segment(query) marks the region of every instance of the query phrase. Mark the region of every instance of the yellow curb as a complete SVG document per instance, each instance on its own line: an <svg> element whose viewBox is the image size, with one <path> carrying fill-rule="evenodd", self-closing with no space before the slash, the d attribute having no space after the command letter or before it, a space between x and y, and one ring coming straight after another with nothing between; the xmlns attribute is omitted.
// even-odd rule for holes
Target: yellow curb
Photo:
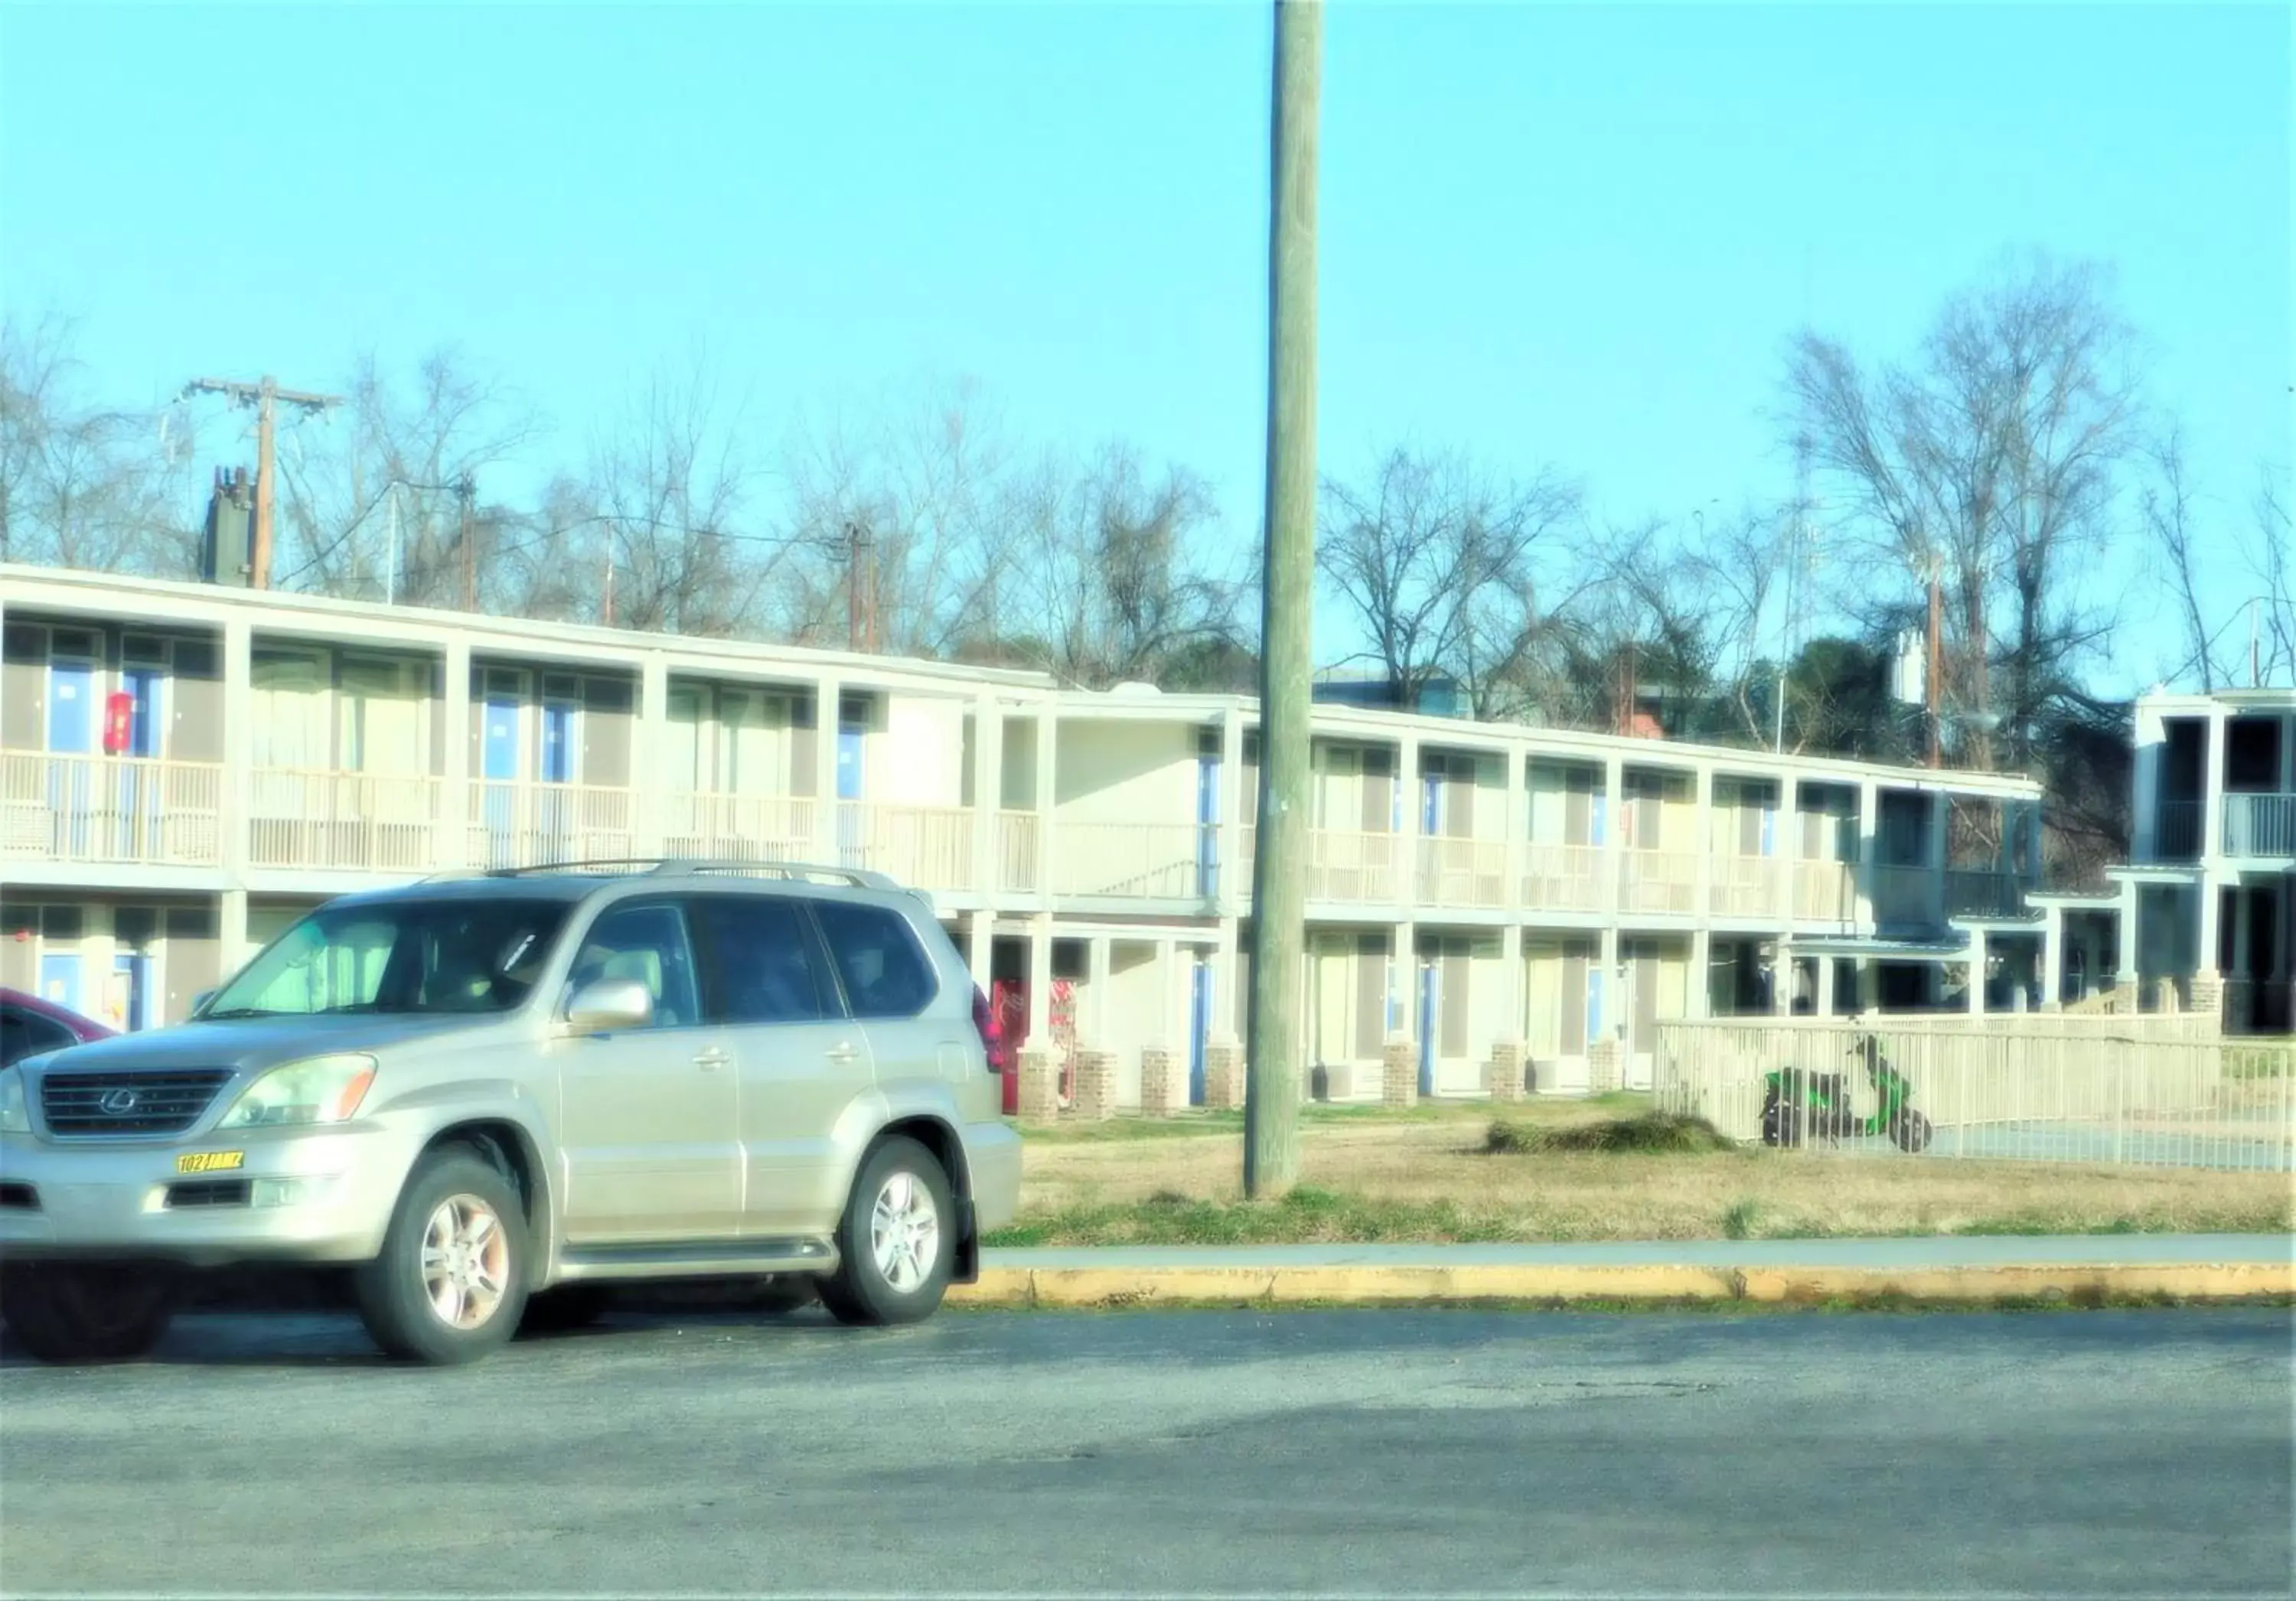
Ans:
<svg viewBox="0 0 2296 1601"><path fill-rule="evenodd" d="M2079 1264L1972 1266L1928 1268L1750 1266L1584 1265L1337 1266L1037 1268L985 1268L978 1283L950 1288L951 1304L1070 1308L1215 1303L1427 1304L1451 1301L1736 1301L1777 1303L1882 1297L1964 1303L2045 1298L2162 1298L2193 1301L2296 1296L2296 1262L2155 1265Z"/></svg>

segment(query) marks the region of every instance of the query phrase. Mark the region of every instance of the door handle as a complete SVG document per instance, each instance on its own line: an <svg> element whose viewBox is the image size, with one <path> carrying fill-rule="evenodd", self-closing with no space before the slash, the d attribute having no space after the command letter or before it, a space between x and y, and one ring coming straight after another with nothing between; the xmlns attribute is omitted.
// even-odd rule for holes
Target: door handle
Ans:
<svg viewBox="0 0 2296 1601"><path fill-rule="evenodd" d="M840 1042L828 1049L827 1059L832 1063L840 1064L849 1063L857 1058L858 1054L857 1047L849 1042Z"/></svg>
<svg viewBox="0 0 2296 1601"><path fill-rule="evenodd" d="M703 1050L693 1058L694 1064L706 1071L714 1071L726 1065L729 1060L727 1053L720 1048L713 1047Z"/></svg>

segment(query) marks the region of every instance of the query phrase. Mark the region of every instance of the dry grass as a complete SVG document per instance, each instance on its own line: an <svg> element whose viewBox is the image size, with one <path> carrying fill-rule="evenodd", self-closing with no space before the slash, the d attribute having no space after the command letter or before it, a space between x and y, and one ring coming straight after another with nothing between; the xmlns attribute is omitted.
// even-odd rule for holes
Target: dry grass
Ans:
<svg viewBox="0 0 2296 1601"><path fill-rule="evenodd" d="M1488 1154L1490 1107L1437 1108L1403 1120L1337 1112L1309 1116L1302 1130L1302 1193L1283 1205L1241 1202L1241 1129L1208 1121L1184 1135L1178 1124L1105 1124L1081 1138L1027 1135L1021 1217L994 1243L1009 1244L1409 1240L1583 1240L2022 1233L2296 1231L2296 1197L2286 1175L1735 1150L1700 1153L1540 1149L1512 1154ZM1642 1107L1630 1096L1598 1103L1536 1104L1505 1112L1508 1121L1557 1130L1585 1129Z"/></svg>

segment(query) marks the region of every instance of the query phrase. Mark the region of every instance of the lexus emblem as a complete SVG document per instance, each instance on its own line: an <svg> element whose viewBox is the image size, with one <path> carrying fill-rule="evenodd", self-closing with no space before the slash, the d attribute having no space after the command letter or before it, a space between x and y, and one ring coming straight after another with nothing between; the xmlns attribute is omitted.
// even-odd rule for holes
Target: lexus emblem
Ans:
<svg viewBox="0 0 2296 1601"><path fill-rule="evenodd" d="M136 1109L140 1097L135 1089L125 1088L116 1088L104 1093L98 1104L100 1108L106 1115L117 1118L127 1116Z"/></svg>

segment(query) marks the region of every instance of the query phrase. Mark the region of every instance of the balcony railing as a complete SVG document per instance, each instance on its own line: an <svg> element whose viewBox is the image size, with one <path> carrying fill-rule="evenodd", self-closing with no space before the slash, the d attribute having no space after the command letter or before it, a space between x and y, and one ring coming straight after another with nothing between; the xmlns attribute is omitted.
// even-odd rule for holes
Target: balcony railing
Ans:
<svg viewBox="0 0 2296 1601"><path fill-rule="evenodd" d="M1874 918L1882 927L1933 926L1941 920L1939 874L1930 866L1915 865L1884 865L1874 869Z"/></svg>
<svg viewBox="0 0 2296 1601"><path fill-rule="evenodd" d="M1095 821L1065 821L1054 818L1054 892L1058 895L1194 900L1211 894L1215 875L1216 830L1199 825L1142 824Z"/></svg>
<svg viewBox="0 0 2296 1601"><path fill-rule="evenodd" d="M2224 796L2222 853L2226 857L2252 858L2296 858L2296 793L2241 793Z"/></svg>
<svg viewBox="0 0 2296 1601"><path fill-rule="evenodd" d="M1952 869L1945 877L1946 910L1949 916L1998 920L2021 918L2027 915L2021 886L2015 874L1993 869Z"/></svg>
<svg viewBox="0 0 2296 1601"><path fill-rule="evenodd" d="M1001 811L996 819L996 888L1006 892L1031 893L1037 888L1039 824L1034 812Z"/></svg>
<svg viewBox="0 0 2296 1601"><path fill-rule="evenodd" d="M1522 906L1530 910L1596 912L1604 908L1602 873L1603 848L1587 844L1534 843L1528 847L1521 895Z"/></svg>
<svg viewBox="0 0 2296 1601"><path fill-rule="evenodd" d="M1856 875L1850 863L1833 860L1802 860L1794 864L1794 915L1798 920L1849 924L1856 920L1857 903Z"/></svg>
<svg viewBox="0 0 2296 1601"><path fill-rule="evenodd" d="M1310 865L1307 894L1308 899L1357 903L1394 903L1398 899L1399 836L1394 833L1314 830L1310 841Z"/></svg>
<svg viewBox="0 0 2296 1601"><path fill-rule="evenodd" d="M265 768L250 774L249 808L249 862L258 867L418 873L431 870L439 862L441 784L434 776L380 775Z"/></svg>
<svg viewBox="0 0 2296 1601"><path fill-rule="evenodd" d="M2194 800L2165 800L2159 803L2156 819L2155 858L2163 861L2188 861L2197 859L2202 847L2202 803Z"/></svg>
<svg viewBox="0 0 2296 1601"><path fill-rule="evenodd" d="M472 784L469 793L467 865L489 869L537 865L549 862L628 858L634 852L634 794L627 789L514 781L482 781Z"/></svg>
<svg viewBox="0 0 2296 1601"><path fill-rule="evenodd" d="M972 885L973 814L971 809L957 807L918 807L862 802L840 802L838 809L839 855L841 865L885 873L904 885L930 890L970 889Z"/></svg>
<svg viewBox="0 0 2296 1601"><path fill-rule="evenodd" d="M764 863L808 860L820 853L815 841L816 804L809 797L685 792L666 795L661 803L662 850L666 855Z"/></svg>
<svg viewBox="0 0 2296 1601"><path fill-rule="evenodd" d="M1782 858L1718 853L1710 866L1710 906L1713 915L1779 920L1784 915L1785 863Z"/></svg>
<svg viewBox="0 0 2296 1601"><path fill-rule="evenodd" d="M1695 910L1697 892L1697 858L1693 852L1669 850L1629 849L1621 852L1620 908L1629 912L1688 914Z"/></svg>
<svg viewBox="0 0 2296 1601"><path fill-rule="evenodd" d="M1505 841L1425 836L1420 840L1416 891L1421 902L1434 907L1496 908L1507 905L1506 864L1507 850Z"/></svg>
<svg viewBox="0 0 2296 1601"><path fill-rule="evenodd" d="M73 754L12 752L0 756L0 857L84 863L212 866L221 862L222 768L217 765L145 759Z"/></svg>

